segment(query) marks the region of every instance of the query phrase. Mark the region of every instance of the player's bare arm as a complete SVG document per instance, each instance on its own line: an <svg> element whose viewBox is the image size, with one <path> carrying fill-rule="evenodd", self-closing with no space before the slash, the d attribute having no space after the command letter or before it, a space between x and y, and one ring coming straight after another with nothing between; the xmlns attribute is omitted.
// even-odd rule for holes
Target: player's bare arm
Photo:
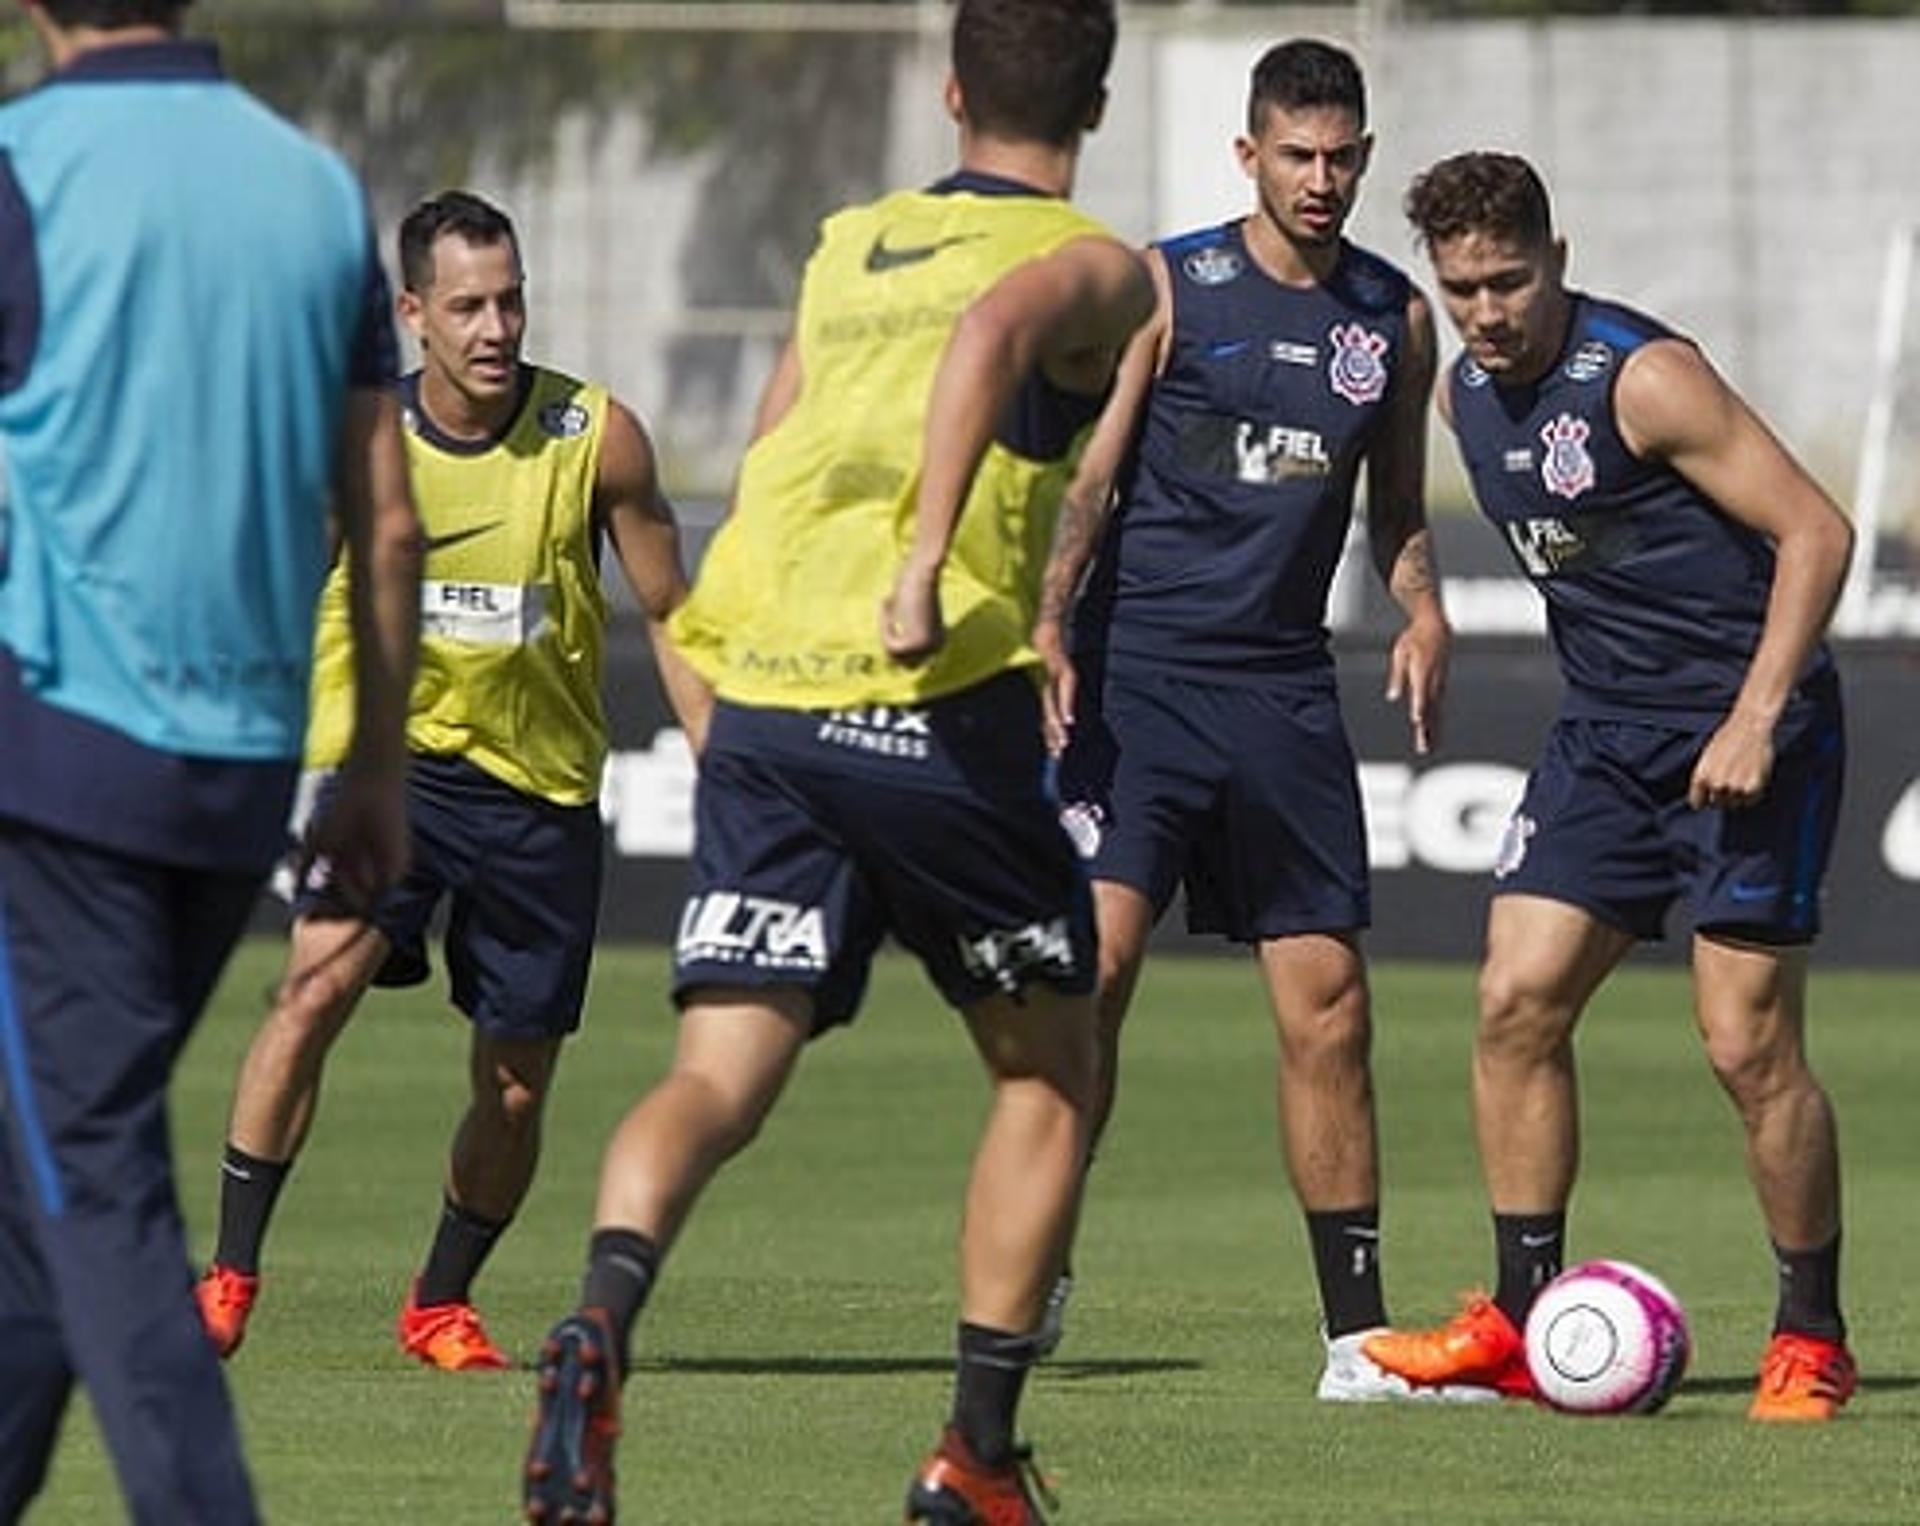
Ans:
<svg viewBox="0 0 1920 1526"><path fill-rule="evenodd" d="M1425 508L1426 420L1437 362L1432 309L1424 294L1415 289L1407 305L1404 353L1387 402L1382 428L1368 452L1368 534L1376 569L1407 621L1390 654L1386 696L1390 703L1406 698L1415 754L1426 755L1439 745L1451 641Z"/></svg>
<svg viewBox="0 0 1920 1526"><path fill-rule="evenodd" d="M348 587L353 646L355 717L352 748L343 767L334 804L315 826L307 852L328 862L336 890L345 904L356 907L369 905L404 873L410 848L404 796L407 757L405 730L417 653L423 542L409 481L397 398L386 389L355 389L347 395L336 468L338 521L349 561Z"/></svg>
<svg viewBox="0 0 1920 1526"><path fill-rule="evenodd" d="M911 546L881 615L883 645L897 661L921 661L937 650L943 638L936 587L973 475L1018 387L1037 366L1056 387L1083 395L1099 395L1111 384L1118 359L1130 337L1154 310L1153 288L1137 255L1113 239L1088 236L1014 270L973 303L957 324L931 386L926 443Z"/></svg>
<svg viewBox="0 0 1920 1526"><path fill-rule="evenodd" d="M1763 630L1733 709L1708 742L1695 769L1688 800L1695 807L1748 805L1763 795L1773 768L1773 730L1831 618L1852 553L1853 531L1840 509L1694 346L1680 340L1660 340L1635 351L1623 368L1615 399L1622 436L1636 454L1665 461L1735 520L1769 537L1776 550L1775 572Z"/></svg>
<svg viewBox="0 0 1920 1526"><path fill-rule="evenodd" d="M645 616L656 666L671 706L696 753L702 748L713 703L712 690L685 662L667 634L666 622L688 591L676 518L660 487L655 454L644 428L622 403L611 402L594 489L595 517L604 525L624 575Z"/></svg>
<svg viewBox="0 0 1920 1526"><path fill-rule="evenodd" d="M1049 748L1057 754L1065 749L1075 707L1076 675L1066 652L1065 624L1110 516L1117 477L1135 438L1154 379L1164 367L1172 298L1163 259L1157 250L1148 249L1143 257L1157 295L1154 315L1134 335L1123 352L1108 400L1090 435L1062 501L1054 545L1044 573L1033 642L1044 663L1043 718Z"/></svg>

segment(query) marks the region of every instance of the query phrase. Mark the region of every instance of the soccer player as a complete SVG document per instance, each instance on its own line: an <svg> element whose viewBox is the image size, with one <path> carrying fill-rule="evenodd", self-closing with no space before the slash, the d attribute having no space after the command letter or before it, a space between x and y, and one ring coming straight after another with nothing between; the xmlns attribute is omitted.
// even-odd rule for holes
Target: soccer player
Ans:
<svg viewBox="0 0 1920 1526"><path fill-rule="evenodd" d="M674 518L659 489L651 443L632 414L601 387L523 361L524 278L515 231L504 213L473 195L451 190L416 206L399 229L400 315L419 343L422 367L401 381L407 455L428 541L420 665L407 724L413 868L370 915L354 915L323 885L299 895L285 978L240 1070L223 1162L218 1247L197 1291L209 1332L223 1357L240 1346L258 1290L262 1243L277 1196L314 1119L325 1058L370 984L409 985L427 979L427 925L442 899L452 902L445 947L454 1004L472 1024L469 1105L454 1134L439 1225L397 1322L402 1350L444 1371L508 1367L473 1307L470 1286L532 1183L542 1112L563 1039L579 1025L597 920L603 828L596 808L608 739L600 692L605 608L597 564L604 535L647 615L667 689L695 740L704 727L705 687L675 659L661 624L685 593ZM330 770L343 755L352 698L345 570L336 568L322 602L308 766Z"/></svg>
<svg viewBox="0 0 1920 1526"><path fill-rule="evenodd" d="M613 1449L631 1328L696 1197L775 1105L807 1040L854 1018L876 946L889 930L919 957L942 995L962 1012L994 1088L964 1207L958 1377L951 1424L910 1485L908 1520L1038 1522L1013 1427L1042 1306L1078 1190L1092 1058L1093 920L1081 870L1049 796L1031 627L1059 498L1126 340L1152 306L1147 277L1126 247L1067 203L1082 134L1097 122L1117 26L1110 0L962 0L955 11L947 102L961 129L958 173L830 216L806 269L793 339L771 376L735 500L672 632L719 696L697 787L695 860L677 947L678 1050L670 1072L620 1124L605 1155L581 1308L555 1325L540 1362L540 1405L523 1484L528 1518L553 1522L613 1512Z"/></svg>
<svg viewBox="0 0 1920 1526"><path fill-rule="evenodd" d="M1401 271L1342 237L1371 154L1362 71L1344 50L1304 38L1274 46L1255 65L1238 157L1255 191L1251 214L1151 246L1158 311L1136 337L1071 493L1048 577L1040 640L1054 675L1049 698L1068 820L1091 864L1101 943L1096 1140L1114 1105L1120 1037L1152 928L1184 882L1190 926L1255 948L1280 1041L1278 1105L1292 1186L1304 1208L1321 1295L1326 1346L1319 1398L1350 1402L1408 1396L1407 1384L1376 1369L1359 1350L1364 1334L1387 1323L1379 1270L1379 1179L1369 1055L1371 1011L1359 934L1369 921L1368 865L1354 761L1343 727L1324 618L1364 464L1372 558L1407 621L1391 652L1388 698L1407 697L1416 753L1434 745L1450 647L1424 514L1425 419L1435 360L1431 307ZM1046 1343L1056 1341L1070 1279L1062 1276L1049 1303Z"/></svg>
<svg viewBox="0 0 1920 1526"><path fill-rule="evenodd" d="M1522 158L1472 152L1439 162L1413 182L1405 208L1431 258L1441 301L1465 345L1440 396L1480 503L1544 598L1567 697L1508 828L1495 870L1473 1064L1476 1129L1494 1217L1498 1286L1438 1332L1388 1333L1367 1343L1373 1359L1417 1382L1473 1382L1513 1395L1530 1391L1520 1337L1532 1298L1560 1269L1578 1142L1572 1033L1591 994L1637 940L1660 938L1667 909L1682 896L1691 905L1696 1019L1710 1063L1745 1126L1747 1164L1777 1256L1779 1303L1750 1415L1758 1421L1830 1419L1857 1382L1839 1301L1839 1167L1832 1109L1803 1052L1807 959L1839 801L1844 751L1839 683L1821 639L1849 561L1852 532L1840 511L1690 342L1652 318L1565 285L1566 245L1554 232L1546 188Z"/></svg>
<svg viewBox="0 0 1920 1526"><path fill-rule="evenodd" d="M361 189L345 166L224 79L215 49L180 37L182 4L159 0L27 0L24 9L54 68L44 85L0 108L0 999L0 1520L19 1521L40 1487L74 1381L85 1386L134 1522L242 1526L259 1520L220 1368L201 1331L173 1177L166 1094L173 1064L206 1003L280 846L302 749L315 598L325 571L329 499L337 506L354 575L357 705L338 809L310 839L350 901L380 894L405 866L402 726L417 612L418 536L393 400L393 324Z"/></svg>

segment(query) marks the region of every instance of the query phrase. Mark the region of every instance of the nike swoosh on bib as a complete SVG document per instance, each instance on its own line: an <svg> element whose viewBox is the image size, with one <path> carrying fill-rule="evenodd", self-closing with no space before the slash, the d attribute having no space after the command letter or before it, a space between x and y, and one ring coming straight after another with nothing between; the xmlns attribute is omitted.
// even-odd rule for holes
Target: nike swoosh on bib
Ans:
<svg viewBox="0 0 1920 1526"><path fill-rule="evenodd" d="M890 247L886 244L884 232L876 237L865 258L865 269L870 273L883 273L929 260L950 247L982 238L983 234L960 234L941 239L929 244Z"/></svg>
<svg viewBox="0 0 1920 1526"><path fill-rule="evenodd" d="M425 543L425 549L428 554L447 549L499 528L505 521L497 520L485 524L474 526L428 538Z"/></svg>

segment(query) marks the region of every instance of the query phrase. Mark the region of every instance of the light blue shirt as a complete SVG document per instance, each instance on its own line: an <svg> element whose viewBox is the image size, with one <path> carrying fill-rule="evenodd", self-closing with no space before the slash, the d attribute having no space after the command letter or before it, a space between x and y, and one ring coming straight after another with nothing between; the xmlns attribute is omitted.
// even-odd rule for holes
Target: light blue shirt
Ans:
<svg viewBox="0 0 1920 1526"><path fill-rule="evenodd" d="M344 396L352 379L376 386L392 377L391 319L382 311L388 354L385 375L354 376L368 308L385 300L362 191L346 165L224 79L210 45L175 42L98 49L0 111L0 277L0 454L8 503L0 552L0 637L34 698L157 749L194 757L263 760L297 756L304 726L314 604L325 568L325 525Z"/></svg>
<svg viewBox="0 0 1920 1526"><path fill-rule="evenodd" d="M391 312L361 188L345 164L223 78L212 46L179 40L90 50L34 91L0 108L0 816L151 860L253 870L276 852L305 727L313 623L343 407L349 388L389 386L398 367Z"/></svg>

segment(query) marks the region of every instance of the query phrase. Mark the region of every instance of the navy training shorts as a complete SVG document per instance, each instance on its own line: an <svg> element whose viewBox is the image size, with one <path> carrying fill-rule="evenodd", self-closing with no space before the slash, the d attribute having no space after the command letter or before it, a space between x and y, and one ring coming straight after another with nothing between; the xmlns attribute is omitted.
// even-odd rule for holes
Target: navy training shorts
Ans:
<svg viewBox="0 0 1920 1526"><path fill-rule="evenodd" d="M921 705L810 711L718 704L701 764L695 799L695 849L676 951L675 997L683 1004L706 987L800 987L813 997L815 1032L852 1020L864 992L873 955L888 931L918 957L943 997L957 1008L1037 982L1068 993L1090 993L1097 975L1095 934L1088 886L1051 794L1035 687L1028 675L1009 673Z"/></svg>
<svg viewBox="0 0 1920 1526"><path fill-rule="evenodd" d="M1371 911L1365 828L1355 766L1331 670L1209 685L1174 675L1108 669L1084 672L1073 735L1059 774L1068 825L1095 878L1126 884L1149 898L1158 917L1184 883L1189 930L1249 942L1313 932L1343 933L1367 927Z"/></svg>
<svg viewBox="0 0 1920 1526"><path fill-rule="evenodd" d="M449 906L444 941L452 1001L476 1026L501 1039L535 1039L567 1035L580 1024L598 922L604 830L596 805L562 806L520 792L461 759L414 755L410 761L407 794L413 858L406 877L384 897L369 919L393 946L374 984L393 988L424 983L431 975L427 941L431 921L444 898ZM340 910L321 889L303 891L294 903L300 916L339 916ZM331 790L323 783L313 809L324 813Z"/></svg>
<svg viewBox="0 0 1920 1526"><path fill-rule="evenodd" d="M1556 723L1505 832L1494 870L1495 894L1528 894L1573 904L1643 941L1663 938L1666 914L1676 899L1687 898L1696 928L1782 945L1809 943L1819 933L1821 885L1836 832L1845 762L1844 725L1837 681L1831 675L1808 690L1814 702L1779 728L1773 773L1766 794L1750 808L1692 810L1686 800L1691 774L1711 731L1599 719L1563 718Z"/></svg>

